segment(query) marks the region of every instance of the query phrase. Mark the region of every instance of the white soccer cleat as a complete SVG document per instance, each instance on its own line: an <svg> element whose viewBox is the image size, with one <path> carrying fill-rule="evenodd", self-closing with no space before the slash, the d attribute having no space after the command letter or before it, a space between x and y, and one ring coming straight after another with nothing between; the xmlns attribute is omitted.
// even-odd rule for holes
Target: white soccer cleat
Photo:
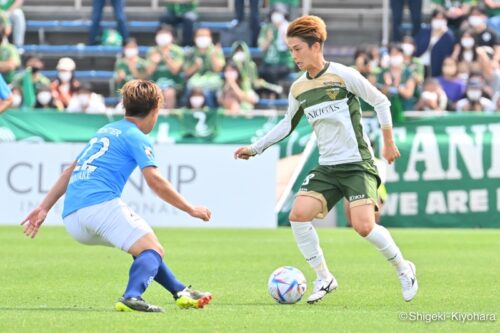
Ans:
<svg viewBox="0 0 500 333"><path fill-rule="evenodd" d="M318 279L314 281L314 286L312 294L311 294L307 300L307 303L312 304L313 304L319 301L324 298L327 294L335 290L338 286L338 285L337 281L333 275L331 275L331 278L325 281L323 280Z"/></svg>
<svg viewBox="0 0 500 333"><path fill-rule="evenodd" d="M416 276L416 270L415 266L411 261L407 261L409 269L399 275L399 277L402 289L403 299L408 302L412 300L415 296L418 290L418 284Z"/></svg>

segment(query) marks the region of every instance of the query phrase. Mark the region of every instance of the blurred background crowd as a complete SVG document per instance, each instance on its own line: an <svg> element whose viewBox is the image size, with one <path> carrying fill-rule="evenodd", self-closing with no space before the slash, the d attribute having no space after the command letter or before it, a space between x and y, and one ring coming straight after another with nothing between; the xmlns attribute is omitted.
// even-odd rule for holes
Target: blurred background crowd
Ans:
<svg viewBox="0 0 500 333"><path fill-rule="evenodd" d="M253 109L284 108L290 85L299 75L287 48L285 35L289 22L300 15L304 5L301 0L234 0L232 19L224 23L224 29L200 25L199 1L169 0L158 13L159 18L155 28L150 29L152 43L148 45L138 42L133 33L129 32L124 0L107 1L112 7L117 29L102 29L101 23L106 0L93 0L86 45L90 47L113 46L119 50L113 67L107 68L112 73L109 92L98 91L89 81L79 79L76 59L69 56L61 56L48 67L42 54L26 53L25 42L26 20L22 10L23 0L0 0L0 73L12 94L0 93L3 100L0 109L29 107L34 108L52 108L68 112L102 112L119 104L119 89L129 80L136 78L152 80L160 86L165 96L164 109L184 108L202 110L218 110L227 114L241 114ZM365 45L355 45L351 56L340 61L355 68L390 99L394 121L401 120L406 111L500 112L500 0L431 0L427 5L431 10L424 14L425 0L390 0L392 28L388 44L376 40ZM246 38L238 39L243 26ZM365 103L363 110L371 110L371 106ZM334 56L326 60L338 61ZM326 20L327 25L336 23Z"/></svg>

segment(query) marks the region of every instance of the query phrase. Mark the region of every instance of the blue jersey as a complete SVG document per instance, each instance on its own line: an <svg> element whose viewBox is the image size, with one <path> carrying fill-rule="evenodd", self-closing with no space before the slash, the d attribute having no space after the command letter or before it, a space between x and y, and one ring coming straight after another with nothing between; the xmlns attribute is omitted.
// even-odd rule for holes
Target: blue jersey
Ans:
<svg viewBox="0 0 500 333"><path fill-rule="evenodd" d="M4 79L2 75L0 75L0 100L4 100L8 98L11 94L11 91Z"/></svg>
<svg viewBox="0 0 500 333"><path fill-rule="evenodd" d="M152 144L146 135L138 129L136 125L124 119L109 124L101 128L77 157L77 164L71 176L67 189L64 203L63 218L80 209L120 197L126 183L133 170L138 166L142 169L149 166L156 166Z"/></svg>

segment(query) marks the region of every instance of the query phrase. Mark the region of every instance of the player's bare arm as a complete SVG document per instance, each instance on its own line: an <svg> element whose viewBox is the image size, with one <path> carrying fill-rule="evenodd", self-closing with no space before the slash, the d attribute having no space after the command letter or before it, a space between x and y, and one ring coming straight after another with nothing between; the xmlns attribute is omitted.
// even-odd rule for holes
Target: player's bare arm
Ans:
<svg viewBox="0 0 500 333"><path fill-rule="evenodd" d="M76 165L76 160L71 165L67 167L45 197L38 207L33 210L21 223L21 225L24 225L24 234L29 237L34 238L38 232L39 229L43 223L49 211L57 201L66 191L72 172Z"/></svg>
<svg viewBox="0 0 500 333"><path fill-rule="evenodd" d="M211 212L207 207L201 206L195 206L189 203L182 195L178 193L168 180L163 177L156 167L145 167L142 171L148 185L160 198L175 207L187 213L193 217L198 218L204 221L209 221L211 217Z"/></svg>
<svg viewBox="0 0 500 333"><path fill-rule="evenodd" d="M394 141L392 128L383 128L382 131L384 144L383 142L382 154L389 164L394 163L395 159L400 157L400 153Z"/></svg>

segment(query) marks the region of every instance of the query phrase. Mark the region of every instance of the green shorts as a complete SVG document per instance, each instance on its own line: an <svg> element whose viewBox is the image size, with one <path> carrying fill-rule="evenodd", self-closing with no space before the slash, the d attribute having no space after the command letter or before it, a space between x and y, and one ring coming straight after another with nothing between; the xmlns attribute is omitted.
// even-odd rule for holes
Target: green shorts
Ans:
<svg viewBox="0 0 500 333"><path fill-rule="evenodd" d="M335 205L343 196L350 202L350 208L367 204L373 204L378 211L378 195L377 190L381 183L375 164L370 160L360 162L329 166L327 165L320 165L310 171L298 191L297 196L310 196L319 199L323 205L323 211L316 216L318 218L324 218Z"/></svg>

